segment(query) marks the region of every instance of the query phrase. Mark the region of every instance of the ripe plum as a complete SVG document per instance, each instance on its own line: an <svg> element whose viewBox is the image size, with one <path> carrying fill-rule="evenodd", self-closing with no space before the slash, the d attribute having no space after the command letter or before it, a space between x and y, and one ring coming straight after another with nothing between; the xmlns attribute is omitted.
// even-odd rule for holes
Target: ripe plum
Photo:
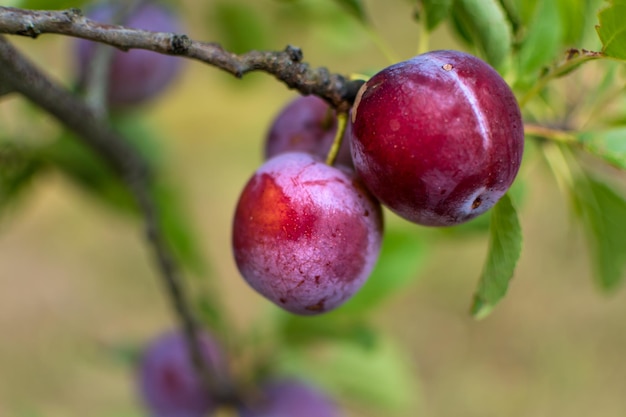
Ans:
<svg viewBox="0 0 626 417"><path fill-rule="evenodd" d="M203 386L190 359L186 341L181 332L171 331L162 335L148 345L142 357L138 371L138 380L140 393L145 405L150 411L152 417L202 417L214 409L215 403ZM205 360L219 367L223 360L215 340L206 333L202 333L199 338L201 351Z"/></svg>
<svg viewBox="0 0 626 417"><path fill-rule="evenodd" d="M279 306L293 313L308 315L325 312L342 304L362 286L369 275L378 257L382 231L382 215L380 204L371 195L348 168L329 166L310 154L295 152L279 155L269 160L251 177L240 197L233 222L233 246L236 263L242 275L253 288Z"/></svg>
<svg viewBox="0 0 626 417"><path fill-rule="evenodd" d="M364 84L357 97L351 116L353 158L356 170L372 193L384 204L405 219L427 226L448 226L465 222L483 213L493 206L511 186L520 166L524 143L523 125L520 110L514 95L508 85L496 71L480 59L465 53L456 51L433 51L383 69Z"/></svg>

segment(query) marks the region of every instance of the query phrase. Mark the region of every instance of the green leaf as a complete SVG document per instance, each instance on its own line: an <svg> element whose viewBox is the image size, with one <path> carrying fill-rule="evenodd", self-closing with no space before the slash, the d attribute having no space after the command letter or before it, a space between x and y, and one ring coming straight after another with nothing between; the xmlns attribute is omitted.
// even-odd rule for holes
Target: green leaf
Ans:
<svg viewBox="0 0 626 417"><path fill-rule="evenodd" d="M282 357L279 368L283 373L294 374L310 379L329 389L340 398L367 406L371 406L381 410L401 413L421 402L421 390L411 365L411 358L388 339L380 338L374 347L367 349L352 343L334 343L319 349L319 355L312 356L297 350L292 350Z"/></svg>
<svg viewBox="0 0 626 417"><path fill-rule="evenodd" d="M592 261L597 281L603 290L614 290L624 280L626 269L626 200L607 185L590 177L585 176L578 179L572 192L574 205L584 227L591 250Z"/></svg>
<svg viewBox="0 0 626 417"><path fill-rule="evenodd" d="M626 60L626 19L623 17L626 16L626 0L611 0L611 5L601 10L598 14L599 23L596 27L597 32L603 46L602 51L608 56L624 60Z"/></svg>
<svg viewBox="0 0 626 417"><path fill-rule="evenodd" d="M500 4L497 0L454 0L453 14L461 26L464 33L471 38L473 42L488 62L499 71L503 71L507 58L511 52L511 44L512 40L511 31L511 27Z"/></svg>
<svg viewBox="0 0 626 417"><path fill-rule="evenodd" d="M479 319L486 317L506 293L510 281L513 276L517 262L521 253L522 237L519 221L515 210L508 195L504 195L492 210L488 255L471 310L472 315Z"/></svg>
<svg viewBox="0 0 626 417"><path fill-rule="evenodd" d="M128 213L133 211L135 206L131 195L110 167L104 161L70 133L66 132L57 139L40 151L45 162L58 169L65 174L83 189L97 196L111 207Z"/></svg>
<svg viewBox="0 0 626 417"><path fill-rule="evenodd" d="M22 0L19 7L29 9L36 9L55 10L64 9L72 7L80 8L91 0Z"/></svg>
<svg viewBox="0 0 626 417"><path fill-rule="evenodd" d="M365 25L369 25L369 20L364 6L362 0L336 0L334 1L360 22Z"/></svg>
<svg viewBox="0 0 626 417"><path fill-rule="evenodd" d="M532 21L535 15L535 11L540 0L512 0L516 11L517 10L523 25L528 26Z"/></svg>
<svg viewBox="0 0 626 417"><path fill-rule="evenodd" d="M501 6L506 15L507 19L510 23L514 34L517 34L523 23L518 5L516 4L516 0L499 0Z"/></svg>
<svg viewBox="0 0 626 417"><path fill-rule="evenodd" d="M41 171L42 167L41 161L36 157L32 151L19 147L13 143L1 141L0 144L0 212L16 201L20 197L36 175Z"/></svg>
<svg viewBox="0 0 626 417"><path fill-rule="evenodd" d="M585 26L587 22L587 8L588 0L557 0L554 5L558 7L560 26L563 30L563 40L567 47L579 47L585 30Z"/></svg>
<svg viewBox="0 0 626 417"><path fill-rule="evenodd" d="M378 262L363 288L339 310L343 313L353 313L360 314L371 311L379 304L418 278L420 269L424 266L428 256L427 245L424 239L414 231L396 228L387 228Z"/></svg>
<svg viewBox="0 0 626 417"><path fill-rule="evenodd" d="M421 19L425 19L428 30L431 31L434 29L448 16L453 0L420 0L421 6Z"/></svg>
<svg viewBox="0 0 626 417"><path fill-rule="evenodd" d="M235 53L243 53L257 49L266 49L269 43L268 39L269 31L263 19L263 15L258 13L254 8L247 4L229 1L222 1L213 3L211 26L217 29L220 34L219 39L223 46L228 50Z"/></svg>
<svg viewBox="0 0 626 417"><path fill-rule="evenodd" d="M309 317L304 317L286 313L281 318L279 328L284 343L295 346L307 346L318 342L341 341L353 343L365 348L371 348L376 342L377 335L370 326L362 317L348 316L336 310L319 316Z"/></svg>
<svg viewBox="0 0 626 417"><path fill-rule="evenodd" d="M521 76L524 76L537 73L542 68L554 60L561 48L561 43L562 33L558 7L557 3L553 0L542 0L537 8L535 17L528 28L527 34L522 44L519 54L519 71Z"/></svg>
<svg viewBox="0 0 626 417"><path fill-rule="evenodd" d="M600 157L610 163L622 169L626 169L626 126L613 129L593 132L584 132L578 135L579 140L587 151Z"/></svg>

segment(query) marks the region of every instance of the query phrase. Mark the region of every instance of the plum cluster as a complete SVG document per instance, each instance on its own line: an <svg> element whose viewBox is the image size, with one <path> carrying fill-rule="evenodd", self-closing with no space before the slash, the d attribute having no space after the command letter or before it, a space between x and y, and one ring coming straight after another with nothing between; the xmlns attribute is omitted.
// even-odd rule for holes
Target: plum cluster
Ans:
<svg viewBox="0 0 626 417"><path fill-rule="evenodd" d="M426 53L383 69L364 84L356 97L337 162L333 167L323 162L336 133L336 123L326 103L314 97L301 97L288 104L271 125L265 144L266 161L254 174L242 191L234 216L232 244L236 263L245 280L258 292L279 306L293 313L307 315L325 312L342 304L364 284L377 259L382 237L383 221L380 203L407 220L424 226L450 226L469 221L490 209L509 189L520 167L524 142L521 113L513 92L497 72L484 61L463 52L444 50Z"/></svg>
<svg viewBox="0 0 626 417"><path fill-rule="evenodd" d="M208 417L217 414L221 406L205 388L190 358L188 346L184 337L179 331L170 331L160 335L147 346L142 354L137 370L137 382L139 394L150 417ZM332 400L318 388L305 381L291 377L272 377L260 382L257 389L258 393L248 398L242 395L234 406L239 417L271 417L278 416L301 417L336 417L340 416L338 408ZM206 362L211 364L215 372L227 373L226 359L214 337L206 332L199 334L201 352Z"/></svg>

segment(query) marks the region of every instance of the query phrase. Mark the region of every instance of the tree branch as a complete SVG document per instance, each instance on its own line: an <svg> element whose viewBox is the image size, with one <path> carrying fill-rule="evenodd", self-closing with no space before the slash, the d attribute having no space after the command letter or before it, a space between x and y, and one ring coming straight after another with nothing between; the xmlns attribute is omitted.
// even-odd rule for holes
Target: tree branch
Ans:
<svg viewBox="0 0 626 417"><path fill-rule="evenodd" d="M66 127L78 135L83 142L106 160L125 181L135 199L144 218L147 236L172 304L188 342L191 356L198 369L208 389L221 401L230 401L232 396L232 388L229 381L217 380L226 377L215 368L217 364L207 363L203 358L199 346L197 325L191 311L177 266L166 244L159 226L158 214L150 190L150 173L144 160L126 140L110 128L108 124L96 116L92 109L80 98L59 85L55 84L13 47L4 36L0 35L0 86L7 86L25 96L57 119Z"/></svg>
<svg viewBox="0 0 626 417"><path fill-rule="evenodd" d="M183 34L152 32L96 22L83 16L80 10L47 11L27 10L8 7L0 7L0 33L19 35L35 38L41 34L52 33L82 38L107 44L124 50L133 49L145 49L164 54L181 56L201 61L239 77L253 71L261 71L271 74L290 88L295 89L306 95L313 94L323 98L340 112L348 112L363 81L357 80L351 81L342 75L330 73L325 67L313 69L307 63L302 62L303 54L299 48L288 46L283 52L269 51L252 51L239 55L224 50L219 44L195 41Z"/></svg>

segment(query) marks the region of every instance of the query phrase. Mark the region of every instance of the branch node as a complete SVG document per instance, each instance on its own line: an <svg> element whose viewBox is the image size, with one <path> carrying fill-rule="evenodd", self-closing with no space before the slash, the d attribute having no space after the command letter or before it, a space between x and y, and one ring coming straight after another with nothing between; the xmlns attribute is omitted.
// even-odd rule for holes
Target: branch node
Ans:
<svg viewBox="0 0 626 417"><path fill-rule="evenodd" d="M288 45L285 49L285 51L288 55L291 60L296 63L301 62L303 59L303 53L301 49L297 47L290 45Z"/></svg>
<svg viewBox="0 0 626 417"><path fill-rule="evenodd" d="M183 35L174 34L171 39L170 45L171 51L170 49L171 54L176 55L183 55L187 53L192 44L191 39L187 35L181 34Z"/></svg>
<svg viewBox="0 0 626 417"><path fill-rule="evenodd" d="M68 17L69 21L70 22L74 22L76 18L84 16L83 15L83 13L81 9L77 8L70 8L64 11L63 10L63 14Z"/></svg>
<svg viewBox="0 0 626 417"><path fill-rule="evenodd" d="M37 30L33 23L29 22L24 29L20 30L16 32L17 35L29 37L35 39L41 34L41 32Z"/></svg>

